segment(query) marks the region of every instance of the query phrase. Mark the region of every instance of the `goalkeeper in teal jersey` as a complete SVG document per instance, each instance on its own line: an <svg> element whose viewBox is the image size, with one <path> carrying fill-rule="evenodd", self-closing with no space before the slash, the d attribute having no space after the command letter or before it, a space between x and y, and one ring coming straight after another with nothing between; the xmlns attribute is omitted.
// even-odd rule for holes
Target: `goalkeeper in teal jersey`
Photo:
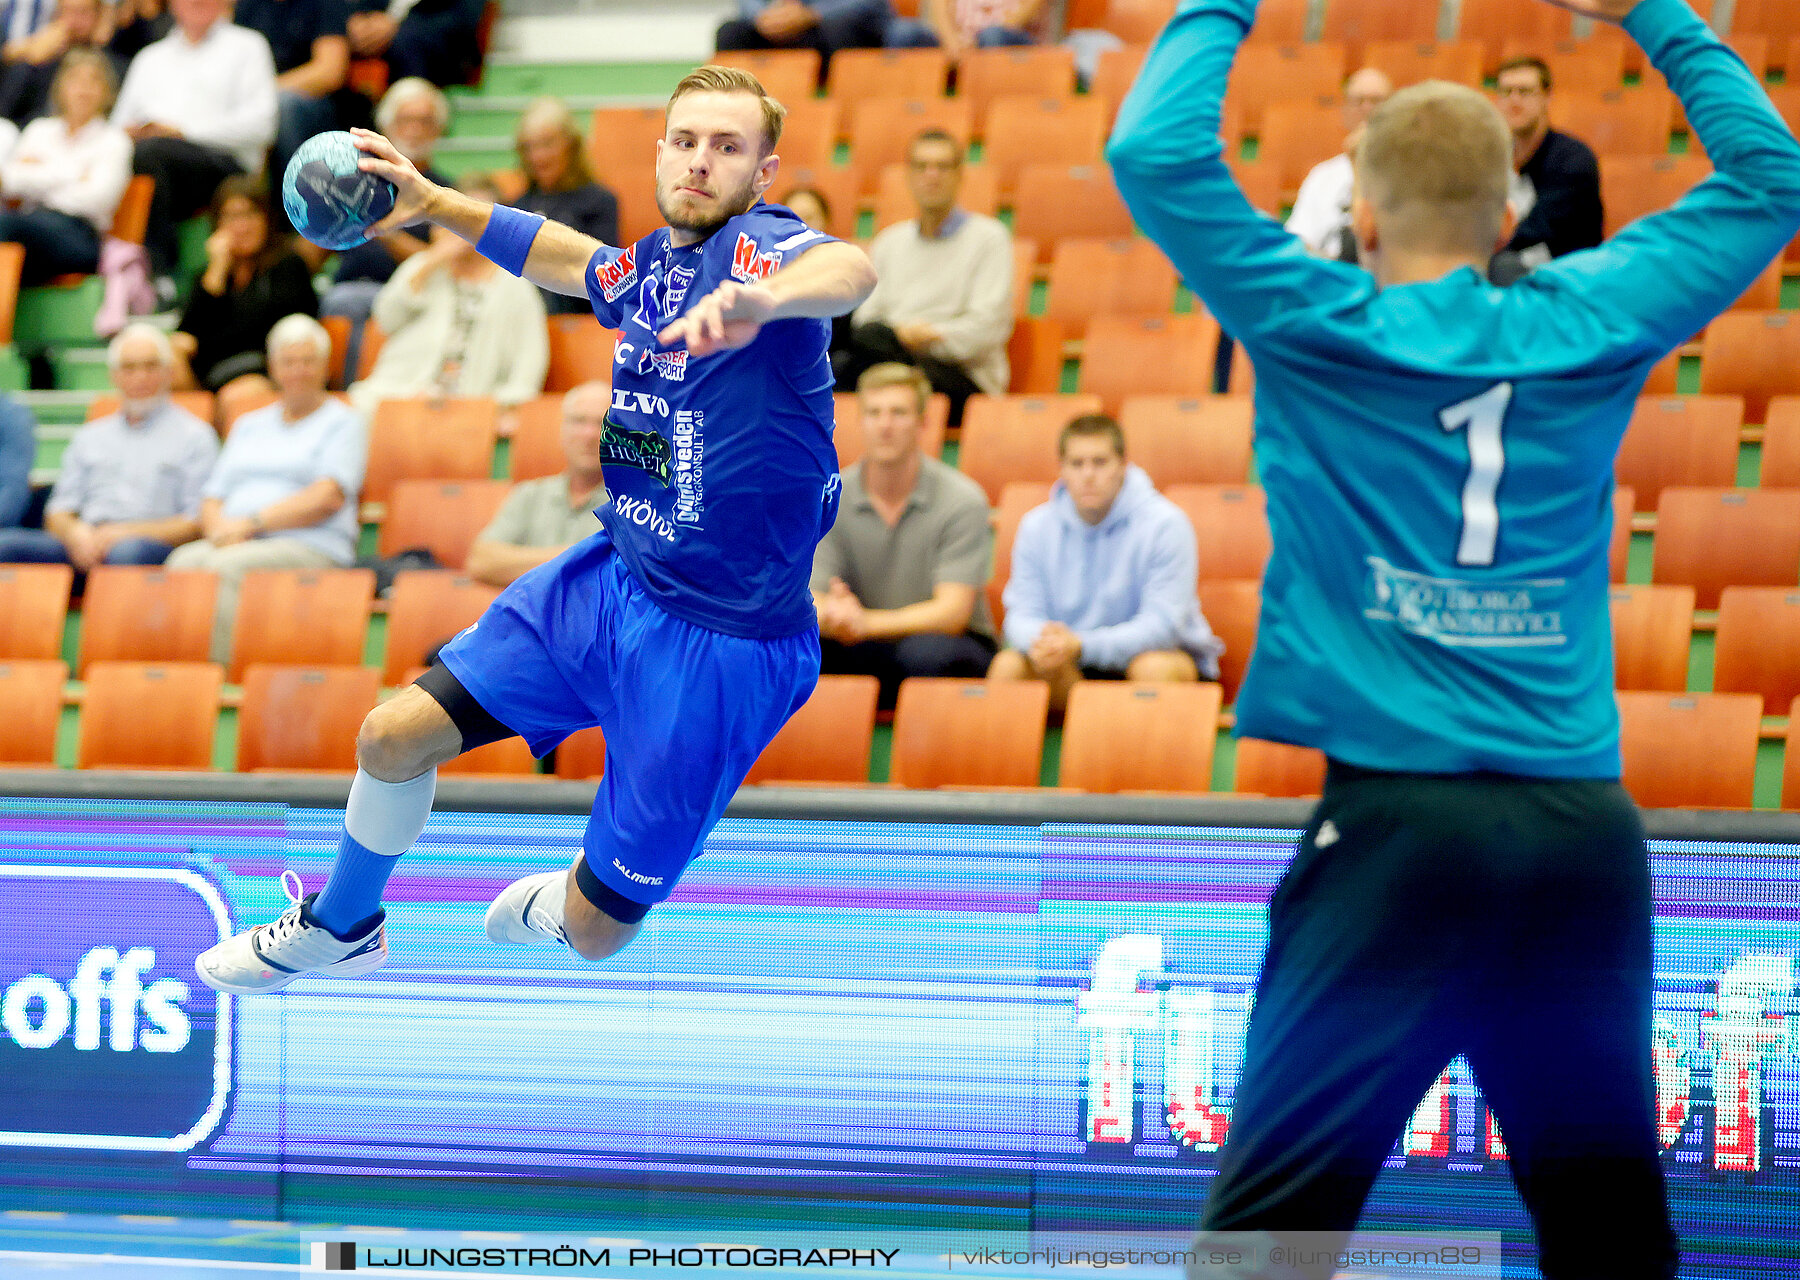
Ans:
<svg viewBox="0 0 1800 1280"><path fill-rule="evenodd" d="M1255 17L1256 0L1183 0L1122 109L1107 155L1127 205L1256 366L1257 458L1273 534L1256 647L1236 710L1243 734L1321 748L1331 760L1324 796L1270 905L1270 933L1228 1140L1202 1221L1207 1230L1349 1230L1408 1115L1453 1055L1465 1053L1501 1129L1548 1277L1672 1277L1677 1263L1653 1118L1651 893L1640 821L1621 787L1607 586L1613 459L1650 367L1732 303L1800 229L1800 151L1755 78L1680 0L1573 0L1565 7L1622 23L1672 85L1717 172L1670 210L1637 222L1598 248L1561 258L1507 289L1489 285L1484 267L1510 233L1511 138L1492 104L1470 89L1434 83L1399 92L1371 117L1359 149L1353 223L1368 270L1316 259L1236 189L1216 137L1230 62Z"/></svg>

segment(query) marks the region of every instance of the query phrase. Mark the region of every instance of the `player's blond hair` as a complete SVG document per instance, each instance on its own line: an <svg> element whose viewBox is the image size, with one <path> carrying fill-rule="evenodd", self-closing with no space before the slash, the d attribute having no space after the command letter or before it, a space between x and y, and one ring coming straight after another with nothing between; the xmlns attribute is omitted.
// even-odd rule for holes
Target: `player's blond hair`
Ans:
<svg viewBox="0 0 1800 1280"><path fill-rule="evenodd" d="M739 68L717 65L706 65L695 69L679 82L672 93L665 109L665 129L670 110L679 99L690 94L702 92L741 93L757 97L761 111L764 137L763 156L773 152L779 143L787 111L786 107L768 94L758 78L750 72Z"/></svg>
<svg viewBox="0 0 1800 1280"><path fill-rule="evenodd" d="M931 393L931 383L917 367L897 362L885 362L871 366L859 378L855 389L859 397L880 389L899 386L908 387L915 392L919 414L923 415L926 411Z"/></svg>
<svg viewBox="0 0 1800 1280"><path fill-rule="evenodd" d="M1411 252L1491 254L1501 228L1512 176L1512 137L1503 119L1487 97L1461 85L1429 80L1397 92L1371 114L1355 157L1357 191L1372 204L1383 241Z"/></svg>

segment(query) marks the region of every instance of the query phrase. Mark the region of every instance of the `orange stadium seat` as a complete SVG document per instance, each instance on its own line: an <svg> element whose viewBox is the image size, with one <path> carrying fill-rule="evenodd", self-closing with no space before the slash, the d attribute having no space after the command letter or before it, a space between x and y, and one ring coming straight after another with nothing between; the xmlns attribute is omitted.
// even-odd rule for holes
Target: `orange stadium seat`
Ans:
<svg viewBox="0 0 1800 1280"><path fill-rule="evenodd" d="M1095 98L1049 98L1033 95L998 97L989 108L980 126L983 143L983 163L993 167L1003 195L1015 190L1024 166L1050 164L1079 165L1100 163L1109 122L1106 105Z"/></svg>
<svg viewBox="0 0 1800 1280"><path fill-rule="evenodd" d="M1192 397L1211 393L1219 339L1219 324L1208 315L1190 314L1146 318L1098 316L1090 324L1080 369L1079 388L1100 396L1107 411L1116 414L1127 397L1136 394L1173 394Z"/></svg>
<svg viewBox="0 0 1800 1280"><path fill-rule="evenodd" d="M1240 128L1254 136L1262 126L1264 112L1270 104L1283 101L1336 100L1346 75L1346 54L1342 45L1320 42L1294 45L1248 44L1241 48L1231 70L1226 102L1228 111L1235 110Z"/></svg>
<svg viewBox="0 0 1800 1280"><path fill-rule="evenodd" d="M1632 487L1641 511L1654 511L1664 486L1731 487L1736 481L1743 402L1741 396L1640 397L1615 462L1617 480Z"/></svg>
<svg viewBox="0 0 1800 1280"><path fill-rule="evenodd" d="M1744 293L1731 305L1734 310L1770 311L1779 309L1783 280L1783 262L1778 258L1771 262Z"/></svg>
<svg viewBox="0 0 1800 1280"><path fill-rule="evenodd" d="M1049 277L1048 317L1062 323L1070 337L1081 337L1094 317L1105 314L1117 316L1165 316L1172 313L1178 281L1174 266L1153 242L1140 238L1097 240L1075 238L1059 241L1053 253Z"/></svg>
<svg viewBox="0 0 1800 1280"><path fill-rule="evenodd" d="M544 780L536 771L536 762L523 738L514 736L493 742L463 753L452 760L438 766L440 774L506 777L513 780Z"/></svg>
<svg viewBox="0 0 1800 1280"><path fill-rule="evenodd" d="M1640 393L1644 396L1671 396L1678 393L1679 385L1679 371L1682 358L1680 351L1676 350L1653 366Z"/></svg>
<svg viewBox="0 0 1800 1280"><path fill-rule="evenodd" d="M1786 58L1778 56L1778 42L1776 38L1760 33L1733 34L1725 41L1744 61L1749 69L1761 80L1772 70L1785 63Z"/></svg>
<svg viewBox="0 0 1800 1280"><path fill-rule="evenodd" d="M1697 608L1716 609L1723 588L1735 585L1790 587L1800 583L1800 490L1694 488L1672 487L1664 489L1659 503L1652 578L1657 583L1685 583L1697 587Z"/></svg>
<svg viewBox="0 0 1800 1280"><path fill-rule="evenodd" d="M834 440L841 468L847 468L861 457L864 450L864 437L861 429L859 402L855 393L835 393L833 397L835 421ZM920 448L932 457L941 457L948 429L949 397L942 393L933 393L928 397Z"/></svg>
<svg viewBox="0 0 1800 1280"><path fill-rule="evenodd" d="M362 722L379 698L380 674L375 668L352 665L290 665L252 664L242 676L243 698L238 717L237 770L242 771L311 771L354 772L357 767L356 740Z"/></svg>
<svg viewBox="0 0 1800 1280"><path fill-rule="evenodd" d="M1252 207L1280 221L1287 202L1281 174L1277 166L1250 162L1242 162L1231 165L1233 176L1246 199Z"/></svg>
<svg viewBox="0 0 1800 1280"><path fill-rule="evenodd" d="M1284 198L1291 199L1308 173L1318 164L1341 152L1345 136L1342 117L1338 107L1308 101L1272 103L1265 111L1258 140L1257 165L1271 167L1278 176Z"/></svg>
<svg viewBox="0 0 1800 1280"><path fill-rule="evenodd" d="M867 675L823 675L809 700L783 727L751 768L745 783L770 782L860 784L867 782L880 681Z"/></svg>
<svg viewBox="0 0 1800 1280"><path fill-rule="evenodd" d="M566 460L561 440L563 395L542 395L520 405L516 410L516 426L509 445L510 480L517 482L557 474L565 470Z"/></svg>
<svg viewBox="0 0 1800 1280"><path fill-rule="evenodd" d="M1404 40L1371 41L1365 47L1362 62L1388 74L1397 87L1403 87L1430 79L1438 79L1480 88L1482 81L1483 45L1471 41L1419 42Z"/></svg>
<svg viewBox="0 0 1800 1280"><path fill-rule="evenodd" d="M861 197L859 175L852 168L831 166L791 168L783 162L778 171L778 186L780 193L774 203L788 204L792 193L803 188L811 188L824 197L828 206L826 233L848 240L856 239Z"/></svg>
<svg viewBox="0 0 1800 1280"><path fill-rule="evenodd" d="M875 227L878 231L896 223L916 218L918 208L907 182L907 166L902 162L883 167L878 180L874 208ZM997 177L991 167L980 164L965 164L957 198L958 208L994 217L1000 206Z"/></svg>
<svg viewBox="0 0 1800 1280"><path fill-rule="evenodd" d="M917 98L940 96L946 92L950 60L942 51L934 49L846 49L833 56L828 76L828 95L848 108L868 97Z"/></svg>
<svg viewBox="0 0 1800 1280"><path fill-rule="evenodd" d="M1058 239L1071 237L1108 238L1132 236L1135 227L1103 164L1069 166L1032 164L1021 170L1015 199L1013 231L1017 238L1034 240L1040 247L1040 260L1047 261Z"/></svg>
<svg viewBox="0 0 1800 1280"><path fill-rule="evenodd" d="M1656 155L1602 156L1599 160L1606 235L1610 236L1637 219L1668 208L1712 173L1712 167L1706 159L1695 154L1680 155Z"/></svg>
<svg viewBox="0 0 1800 1280"><path fill-rule="evenodd" d="M1619 584L1626 580L1628 565L1631 534L1631 520L1635 505L1635 496L1629 486L1616 486L1613 498L1613 522L1609 550L1609 580Z"/></svg>
<svg viewBox="0 0 1800 1280"><path fill-rule="evenodd" d="M1038 248L1034 241L1014 239L1012 243L1013 269L1013 311L1015 320L1024 318L1032 305Z"/></svg>
<svg viewBox="0 0 1800 1280"><path fill-rule="evenodd" d="M1760 694L1766 714L1780 714L1800 693L1800 589L1731 586L1722 591L1715 640L1714 691Z"/></svg>
<svg viewBox="0 0 1800 1280"><path fill-rule="evenodd" d="M1108 105L1110 123L1135 81L1148 53L1148 47L1144 45L1127 45L1104 51L1100 56L1095 73L1090 82L1090 93Z"/></svg>
<svg viewBox="0 0 1800 1280"><path fill-rule="evenodd" d="M1248 478L1252 449L1254 406L1250 396L1209 395L1194 397L1170 396L1132 396L1125 399L1118 418L1126 439L1128 458L1143 468L1160 490L1175 484L1243 484Z"/></svg>
<svg viewBox="0 0 1800 1280"><path fill-rule="evenodd" d="M162 769L211 770L223 672L216 664L201 662L152 663L109 661L95 663L85 672L86 689L80 720L77 758L79 768Z"/></svg>
<svg viewBox="0 0 1800 1280"><path fill-rule="evenodd" d="M912 143L918 135L929 130L940 130L952 135L966 152L974 127L973 105L965 99L934 97L898 98L866 97L858 101L850 116L850 163L858 178L858 189L865 193L875 193L885 167L906 163Z"/></svg>
<svg viewBox="0 0 1800 1280"><path fill-rule="evenodd" d="M498 408L492 398L482 397L429 400L424 398L390 399L377 403L370 429L368 464L361 497L364 502L388 502L397 484L407 480L485 480L490 474L497 433Z"/></svg>
<svg viewBox="0 0 1800 1280"><path fill-rule="evenodd" d="M835 160L837 141L845 128L840 107L836 102L805 97L789 104L778 149L784 165L799 168L822 168L831 166Z"/></svg>
<svg viewBox="0 0 1800 1280"><path fill-rule="evenodd" d="M1326 772L1326 761L1323 753L1315 749L1251 738L1239 737L1236 743L1234 792L1274 798L1312 798L1321 794Z"/></svg>
<svg viewBox="0 0 1800 1280"><path fill-rule="evenodd" d="M371 317L364 325L355 379L360 380L369 376L385 343L385 330Z"/></svg>
<svg viewBox="0 0 1800 1280"><path fill-rule="evenodd" d="M201 390L197 391L177 391L170 393L170 401L210 425L213 421L215 401L213 393ZM120 410L120 401L118 395L109 392L96 395L89 403L86 413L87 420L91 421Z"/></svg>
<svg viewBox="0 0 1800 1280"><path fill-rule="evenodd" d="M170 571L160 567L100 566L88 574L81 618L78 673L83 679L91 662L113 661L183 663L207 660L218 586L217 576L209 572Z"/></svg>
<svg viewBox="0 0 1800 1280"><path fill-rule="evenodd" d="M547 318L549 359L544 387L546 393L562 393L591 380L611 384L616 338L614 332L601 327L591 315L558 315Z"/></svg>
<svg viewBox="0 0 1800 1280"><path fill-rule="evenodd" d="M1461 0L1458 39L1479 42L1485 50L1483 74L1491 76L1503 59L1509 43L1540 50L1551 48L1558 42L1569 39L1572 32L1572 14L1536 0Z"/></svg>
<svg viewBox="0 0 1800 1280"><path fill-rule="evenodd" d="M749 51L719 51L711 57L714 64L741 68L755 75L768 95L791 107L794 103L812 98L816 94L821 68L821 57L816 49L781 49Z"/></svg>
<svg viewBox="0 0 1800 1280"><path fill-rule="evenodd" d="M1794 35L1796 20L1791 0L1736 0L1730 31L1733 35L1754 34L1783 37Z"/></svg>
<svg viewBox="0 0 1800 1280"><path fill-rule="evenodd" d="M1272 545L1266 516L1263 489L1249 485L1173 485L1165 495L1185 512L1196 529L1199 571L1202 578L1260 579Z"/></svg>
<svg viewBox="0 0 1800 1280"><path fill-rule="evenodd" d="M1008 481L1034 480L1052 484L1058 476L1057 442L1062 428L1075 417L1101 411L1104 405L1096 395L1078 394L1044 396L972 396L967 403L959 450L959 468L985 490L990 502L996 502Z"/></svg>
<svg viewBox="0 0 1800 1280"><path fill-rule="evenodd" d="M1693 588L1685 586L1614 585L1609 592L1615 657L1615 686L1620 689L1680 692L1687 689L1690 644L1695 596Z"/></svg>
<svg viewBox="0 0 1800 1280"><path fill-rule="evenodd" d="M331 341L331 348L328 360L328 370L327 385L333 389L342 389L347 385L345 376L352 322L347 316L320 316L320 323L325 329Z"/></svg>
<svg viewBox="0 0 1800 1280"><path fill-rule="evenodd" d="M395 486L387 517L380 529L377 552L385 557L413 548L427 548L443 566L460 571L476 536L493 518L511 490L510 482L487 480L456 481L406 480Z"/></svg>
<svg viewBox="0 0 1800 1280"><path fill-rule="evenodd" d="M390 593L383 679L388 686L404 683L406 673L424 664L426 654L477 620L500 591L494 588L448 571L410 571L399 574Z"/></svg>
<svg viewBox="0 0 1800 1280"><path fill-rule="evenodd" d="M1033 480L1014 480L1004 485L992 516L995 535L992 571L986 590L991 614L997 629L1005 622L1004 591L1010 579L1012 552L1018 528L1025 514L1048 501L1052 486L1051 482Z"/></svg>
<svg viewBox="0 0 1800 1280"><path fill-rule="evenodd" d="M1783 778L1782 808L1790 810L1800 809L1800 743L1795 742L1800 735L1795 733L1793 726L1800 723L1800 698L1796 698L1788 711L1789 733L1785 754Z"/></svg>
<svg viewBox="0 0 1800 1280"><path fill-rule="evenodd" d="M1343 42L1350 48L1352 66L1364 65L1363 47L1370 42L1390 41L1433 42L1438 34L1438 5L1395 4L1390 0L1326 0L1322 39Z"/></svg>
<svg viewBox="0 0 1800 1280"><path fill-rule="evenodd" d="M1049 687L1041 681L991 682L978 679L914 678L901 681L893 724L891 774L894 783L911 789L960 786L1025 788L1038 786L1049 698Z"/></svg>
<svg viewBox="0 0 1800 1280"><path fill-rule="evenodd" d="M1077 86L1073 50L1057 46L1024 46L1020 47L972 49L962 54L957 64L956 81L957 96L967 98L973 105L977 118L981 118L995 99L1010 95L1073 95Z"/></svg>
<svg viewBox="0 0 1800 1280"><path fill-rule="evenodd" d="M1769 402L1761 456L1761 482L1764 487L1800 488L1800 396L1777 396Z"/></svg>
<svg viewBox="0 0 1800 1280"><path fill-rule="evenodd" d="M624 193L628 184L641 187L643 175L654 167L657 142L664 137L666 108L662 105L637 107L625 106L603 106L595 109L588 137L588 156L596 177L617 192Z"/></svg>
<svg viewBox="0 0 1800 1280"><path fill-rule="evenodd" d="M1038 395L1056 394L1061 386L1065 333L1062 324L1042 317L1015 317L1013 332L1009 339L1007 352L1010 369L1009 390L1015 394Z"/></svg>
<svg viewBox="0 0 1800 1280"><path fill-rule="evenodd" d="M1305 41L1310 0L1263 0L1257 9L1255 23L1248 37L1248 44L1274 43L1284 45L1294 45Z"/></svg>
<svg viewBox="0 0 1800 1280"><path fill-rule="evenodd" d="M0 660L0 705L5 707L5 716L0 718L0 767L54 767L56 740L62 709L62 690L68 675L66 664L59 660Z"/></svg>
<svg viewBox="0 0 1800 1280"><path fill-rule="evenodd" d="M73 578L72 566L51 564L0 564L0 660L52 659L60 656Z"/></svg>
<svg viewBox="0 0 1800 1280"><path fill-rule="evenodd" d="M1202 578L1197 585L1202 613L1215 634L1226 646L1219 660L1221 689L1226 702L1234 703L1254 648L1260 609L1260 582L1254 579Z"/></svg>
<svg viewBox="0 0 1800 1280"><path fill-rule="evenodd" d="M244 575L236 614L228 679L237 683L251 664L324 665L356 665L363 660L375 587L374 571L365 568L256 570Z"/></svg>
<svg viewBox="0 0 1800 1280"><path fill-rule="evenodd" d="M1103 27L1117 35L1128 44L1151 44L1173 15L1178 0L1108 0Z"/></svg>
<svg viewBox="0 0 1800 1280"><path fill-rule="evenodd" d="M23 245L15 242L0 242L0 344L12 343L20 290L25 250Z"/></svg>
<svg viewBox="0 0 1800 1280"><path fill-rule="evenodd" d="M1751 808L1754 801L1755 771L1761 716L1761 699L1753 694L1676 694L1628 691L1617 694L1621 717L1622 783L1638 805L1648 808Z"/></svg>
<svg viewBox="0 0 1800 1280"><path fill-rule="evenodd" d="M1669 147L1669 94L1666 89L1643 85L1602 94L1552 94L1550 101L1551 126L1576 136L1589 145L1597 155L1666 154Z"/></svg>
<svg viewBox="0 0 1800 1280"><path fill-rule="evenodd" d="M1210 790L1220 702L1220 686L1209 682L1185 684L1081 681L1069 693L1062 740L1058 783L1062 787L1097 793L1138 792L1204 793Z"/></svg>
<svg viewBox="0 0 1800 1280"><path fill-rule="evenodd" d="M556 777L569 780L587 780L600 778L604 771L606 751L604 735L598 725L574 732L554 749L554 771Z"/></svg>
<svg viewBox="0 0 1800 1280"><path fill-rule="evenodd" d="M1800 393L1800 315L1776 311L1732 311L1717 318L1707 327L1702 346L1701 392L1744 396L1746 423L1763 423L1771 396Z"/></svg>

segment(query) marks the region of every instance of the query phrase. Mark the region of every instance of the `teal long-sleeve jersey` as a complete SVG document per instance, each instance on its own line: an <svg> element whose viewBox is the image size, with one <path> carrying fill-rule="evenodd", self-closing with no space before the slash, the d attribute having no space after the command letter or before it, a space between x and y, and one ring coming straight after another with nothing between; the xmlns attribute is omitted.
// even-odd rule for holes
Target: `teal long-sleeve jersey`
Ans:
<svg viewBox="0 0 1800 1280"><path fill-rule="evenodd" d="M1624 24L1680 98L1716 172L1671 209L1636 222L1600 247L1561 258L1506 289L1467 267L1433 281L1381 289L1364 270L1311 257L1298 240L1250 207L1229 173L1217 135L1228 68L1255 15L1256 0L1185 0L1154 48L1118 119L1106 156L1132 214L1255 363L1256 453L1273 535L1255 651L1236 706L1241 734L1316 747L1347 763L1385 770L1613 778L1620 770L1607 578L1614 457L1650 367L1736 300L1800 228L1800 148L1742 62L1679 0L1642 0Z"/></svg>

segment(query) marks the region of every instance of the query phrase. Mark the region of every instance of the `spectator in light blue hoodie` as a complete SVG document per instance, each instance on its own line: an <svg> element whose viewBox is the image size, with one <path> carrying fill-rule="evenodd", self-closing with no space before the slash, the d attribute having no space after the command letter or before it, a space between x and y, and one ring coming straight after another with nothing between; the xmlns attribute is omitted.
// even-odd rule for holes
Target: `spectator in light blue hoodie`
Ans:
<svg viewBox="0 0 1800 1280"><path fill-rule="evenodd" d="M1043 679L1050 684L1053 705L1061 708L1074 684L1086 678L1174 682L1216 678L1222 647L1201 613L1197 596L1197 548L1193 527L1179 508L1157 492L1145 471L1126 461L1123 435L1116 421L1104 415L1084 415L1068 423L1058 440L1061 475L1048 503L1025 514L1014 541L1010 578L1004 592L1006 645L989 668L989 679Z"/></svg>

